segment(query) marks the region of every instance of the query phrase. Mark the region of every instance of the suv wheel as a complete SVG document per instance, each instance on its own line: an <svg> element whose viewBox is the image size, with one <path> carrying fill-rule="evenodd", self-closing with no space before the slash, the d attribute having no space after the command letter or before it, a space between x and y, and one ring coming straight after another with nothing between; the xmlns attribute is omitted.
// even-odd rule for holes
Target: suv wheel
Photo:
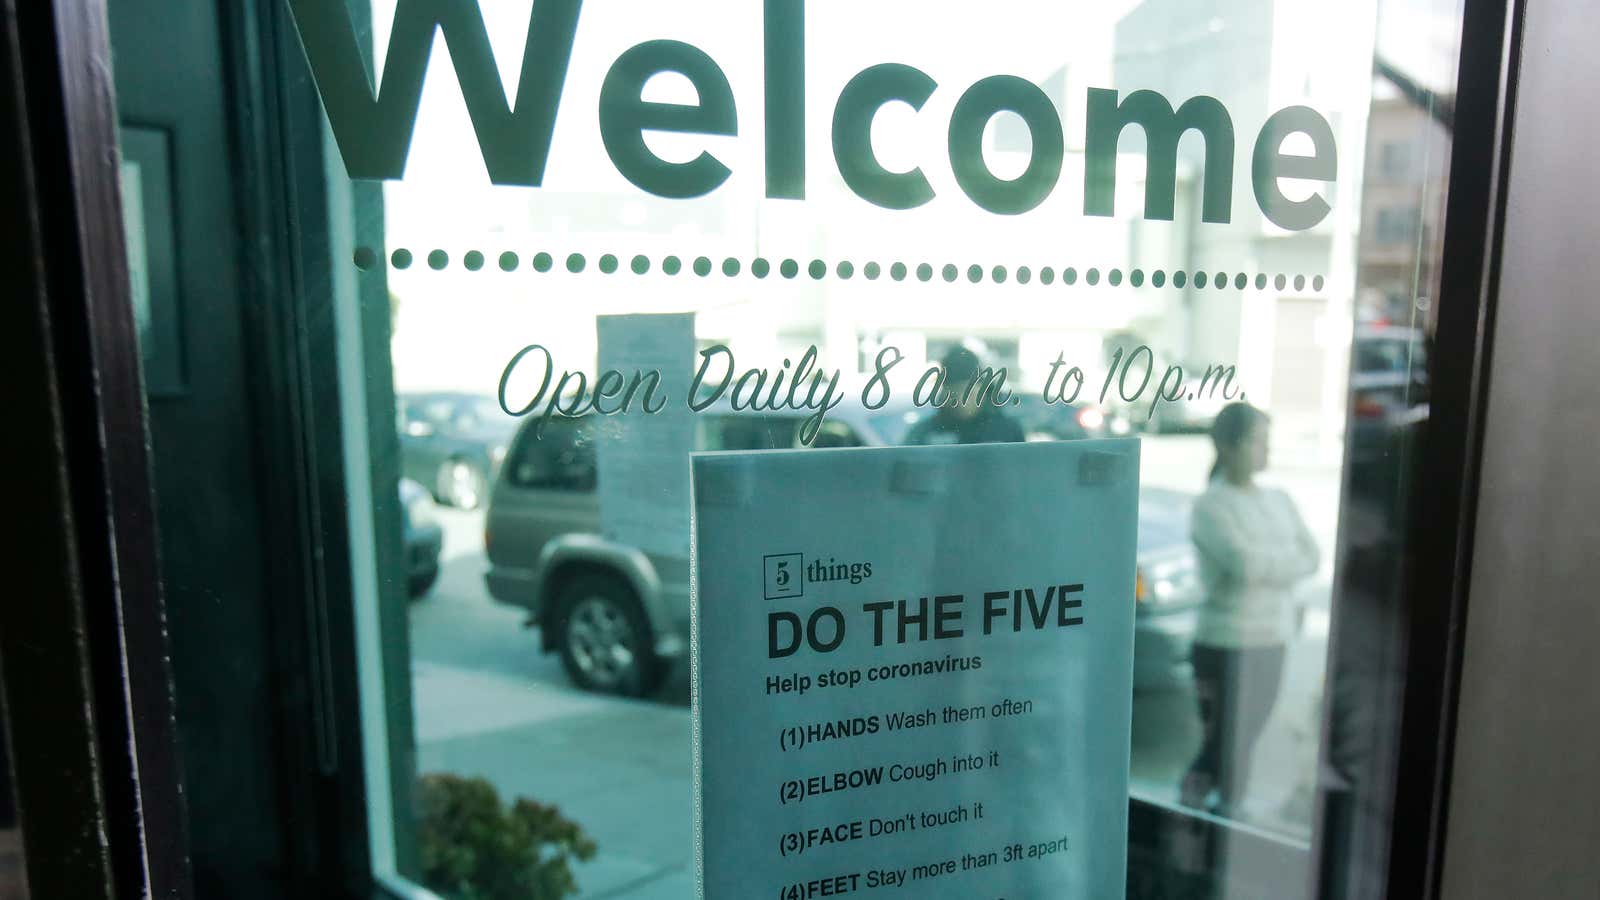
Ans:
<svg viewBox="0 0 1600 900"><path fill-rule="evenodd" d="M653 690L660 682L663 668L653 650L651 631L635 594L627 584L614 575L594 573L580 575L567 582L559 594L559 608L564 611L559 623L559 639L562 661L571 679L583 689L629 696L641 696Z"/></svg>
<svg viewBox="0 0 1600 900"><path fill-rule="evenodd" d="M453 458L442 463L436 478L436 495L440 501L453 507L465 510L474 510L483 502L487 483L486 477L477 466L465 459Z"/></svg>
<svg viewBox="0 0 1600 900"><path fill-rule="evenodd" d="M411 574L408 579L408 593L410 598L414 600L422 598L432 589L439 576L439 569L436 567L420 573Z"/></svg>

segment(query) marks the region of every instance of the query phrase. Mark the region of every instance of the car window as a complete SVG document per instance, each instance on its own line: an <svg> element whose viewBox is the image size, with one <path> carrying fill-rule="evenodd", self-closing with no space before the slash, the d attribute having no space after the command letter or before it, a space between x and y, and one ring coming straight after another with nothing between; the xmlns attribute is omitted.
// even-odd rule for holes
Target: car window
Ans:
<svg viewBox="0 0 1600 900"><path fill-rule="evenodd" d="M551 419L540 434L535 421L525 427L507 474L508 481L520 487L578 492L595 490L597 480L597 457L592 424L585 419Z"/></svg>
<svg viewBox="0 0 1600 900"><path fill-rule="evenodd" d="M814 448L848 448L865 446L866 442L846 423L824 420L810 446ZM801 446L797 431L795 447Z"/></svg>
<svg viewBox="0 0 1600 900"><path fill-rule="evenodd" d="M449 424L455 416L456 405L454 401L446 399L437 399L421 404L420 412L418 417L437 426L443 426Z"/></svg>
<svg viewBox="0 0 1600 900"><path fill-rule="evenodd" d="M919 414L915 411L908 410L889 413L880 413L867 418L870 426L885 445L896 445L901 444L910 428L919 418Z"/></svg>
<svg viewBox="0 0 1600 900"><path fill-rule="evenodd" d="M406 402L401 406L398 416L400 433L418 437L428 436L437 431L438 422L430 417L428 404L416 400Z"/></svg>
<svg viewBox="0 0 1600 900"><path fill-rule="evenodd" d="M744 415L723 415L710 418L704 423L702 444L705 450L733 450L786 449L798 446L798 429L801 421L795 417Z"/></svg>
<svg viewBox="0 0 1600 900"><path fill-rule="evenodd" d="M1163 552L1188 548L1190 544L1190 528L1189 521L1192 499L1179 492L1159 489L1147 489L1142 493L1139 504L1139 531L1137 540L1140 551Z"/></svg>
<svg viewBox="0 0 1600 900"><path fill-rule="evenodd" d="M478 430L511 421L510 417L500 406L496 399L484 397L475 397L462 400L454 407L452 425L454 429L465 432Z"/></svg>
<svg viewBox="0 0 1600 900"><path fill-rule="evenodd" d="M1425 363L1422 344L1403 338L1369 338L1357 340L1355 347L1355 370L1361 373L1400 373L1414 367L1421 368Z"/></svg>

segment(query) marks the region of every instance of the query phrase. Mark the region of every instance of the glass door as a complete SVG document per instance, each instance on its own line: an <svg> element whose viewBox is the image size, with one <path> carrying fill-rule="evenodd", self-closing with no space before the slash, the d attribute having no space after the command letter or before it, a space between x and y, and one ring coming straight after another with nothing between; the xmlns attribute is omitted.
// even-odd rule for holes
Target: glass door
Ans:
<svg viewBox="0 0 1600 900"><path fill-rule="evenodd" d="M747 860L782 895L962 896L994 884L1044 898L1076 890L1074 847L1114 843L1127 897L1376 897L1390 882L1414 633L1408 500L1430 416L1437 326L1453 299L1440 291L1464 13L1458 6L1391 0L1332 7L1287 0L1131 0L1108 4L676 4L550 0L444 4L303 0L191 14L178 29L134 0L113 1L128 246L151 421L183 751L198 818L271 834L248 847L204 828L194 838L218 886L281 857L414 898L731 896L704 864L716 834L748 830L773 851ZM829 797L799 815L763 796L704 833L714 752L702 740L736 714L698 679L733 656L703 628L724 610L700 591L719 548L694 543L718 507L690 483L691 459L815 460L820 498L865 459L939 461L983 452L968 478L1000 485L1034 465L1090 459L1138 460L1125 497L1047 506L1048 490L1015 498L1022 531L981 551L998 568L1036 556L1026 543L1125 518L1126 536L1086 532L1122 564L1088 603L1117 605L1084 646L1126 645L1089 685L1060 690L1075 643L1014 685L1058 724L1024 736L993 723L946 731L986 753L1015 745L1027 763L955 792L935 778L891 793L921 811L1037 795L1056 759L1085 794L1115 788L1116 811L1053 843L1020 809L925 844L889 830L861 838L896 880L851 868L824 845L790 862L784 837L828 828ZM832 507L799 498L819 547L761 574L828 593L874 582L843 536L860 527L867 483ZM822 674L826 629L780 654L779 618L768 621L770 684ZM807 705L816 722L862 722L901 694L873 683ZM864 770L943 744L884 727L850 746ZM928 572L962 564L973 510L930 532ZM996 690L971 669L923 682L956 698ZM1093 736L1063 728L1091 704L1119 724ZM186 84L180 73L229 67L231 77ZM304 813L313 833L285 836L278 823ZM863 829L895 819L868 799ZM912 663L865 655L859 671ZM885 518L872 541L913 526ZM756 599L789 602L785 581Z"/></svg>

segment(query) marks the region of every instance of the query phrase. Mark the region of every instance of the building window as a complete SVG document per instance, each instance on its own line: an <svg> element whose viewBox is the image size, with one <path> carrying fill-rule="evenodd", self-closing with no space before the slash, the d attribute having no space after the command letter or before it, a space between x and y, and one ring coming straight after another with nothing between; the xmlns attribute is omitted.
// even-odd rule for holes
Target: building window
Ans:
<svg viewBox="0 0 1600 900"><path fill-rule="evenodd" d="M1414 240L1418 232L1420 221L1420 213L1416 206L1385 208L1379 210L1374 231L1377 242L1381 244L1399 244L1408 243Z"/></svg>
<svg viewBox="0 0 1600 900"><path fill-rule="evenodd" d="M1388 141L1381 146L1379 163L1381 175L1387 180L1396 181L1405 179L1409 175L1412 164L1413 149L1410 143L1403 141Z"/></svg>

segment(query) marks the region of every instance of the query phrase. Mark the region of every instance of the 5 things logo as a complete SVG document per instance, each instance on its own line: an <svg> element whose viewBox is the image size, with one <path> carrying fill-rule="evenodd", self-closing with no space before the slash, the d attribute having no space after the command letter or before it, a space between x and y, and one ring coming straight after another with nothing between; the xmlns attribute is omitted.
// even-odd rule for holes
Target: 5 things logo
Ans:
<svg viewBox="0 0 1600 900"><path fill-rule="evenodd" d="M813 559L808 566L802 553L784 553L763 556L764 580L764 598L768 600L787 599L803 597L805 584L847 581L851 584L858 584L872 577L873 567L872 562L854 562L842 563L830 556L825 563L820 559Z"/></svg>

